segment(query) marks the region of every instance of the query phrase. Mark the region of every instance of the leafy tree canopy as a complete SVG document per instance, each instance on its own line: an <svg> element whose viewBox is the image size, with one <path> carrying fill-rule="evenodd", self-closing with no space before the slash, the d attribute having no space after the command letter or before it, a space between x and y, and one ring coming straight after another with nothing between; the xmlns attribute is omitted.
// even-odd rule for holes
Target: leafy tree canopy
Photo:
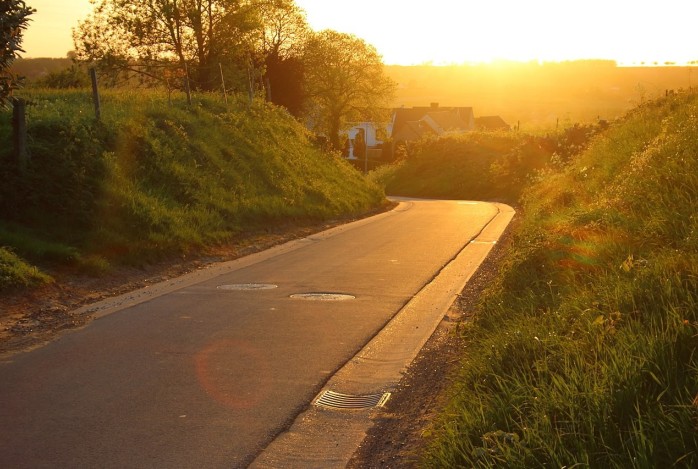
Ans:
<svg viewBox="0 0 698 469"><path fill-rule="evenodd" d="M331 144L336 150L340 148L339 133L350 121L379 120L385 112L394 95L395 83L385 74L382 59L374 47L355 36L330 30L326 30L312 35L305 45L304 56L305 83L310 116L318 131L327 134Z"/></svg>
<svg viewBox="0 0 698 469"><path fill-rule="evenodd" d="M307 30L304 12L291 0L94 0L95 8L92 15L80 23L74 32L74 39L78 60L91 62L110 74L112 82L135 77L146 83L163 83L180 87L186 72L194 89L215 90L221 86L220 71L225 70L226 84L243 91L253 87L265 76L267 66L272 65L275 71L289 69L289 64L282 63L298 55L298 45L303 39ZM291 89L286 82L280 90ZM297 72L290 77L298 81ZM275 83L280 77L274 76Z"/></svg>
<svg viewBox="0 0 698 469"><path fill-rule="evenodd" d="M219 64L236 69L237 75L242 75L238 70L252 49L253 33L258 27L253 2L241 0L95 0L95 9L92 15L80 23L74 32L74 38L78 59L94 62L108 70L136 73L156 81L165 81L188 72L193 88L213 90L220 86L219 73Z"/></svg>
<svg viewBox="0 0 698 469"><path fill-rule="evenodd" d="M257 67L264 69L264 82L269 100L276 104L283 106L294 116L299 117L303 114L305 97L303 88L304 73L303 64L301 59L302 47L310 34L304 11L296 5L293 0L258 0L257 13L261 27L259 31L259 38L256 44L257 54Z"/></svg>
<svg viewBox="0 0 698 469"><path fill-rule="evenodd" d="M2 0L0 3L0 106L6 106L13 91L18 85L17 77L9 71L10 66L20 52L24 52L21 47L22 39L22 34L27 27L30 20L29 17L36 10L27 6L23 0Z"/></svg>

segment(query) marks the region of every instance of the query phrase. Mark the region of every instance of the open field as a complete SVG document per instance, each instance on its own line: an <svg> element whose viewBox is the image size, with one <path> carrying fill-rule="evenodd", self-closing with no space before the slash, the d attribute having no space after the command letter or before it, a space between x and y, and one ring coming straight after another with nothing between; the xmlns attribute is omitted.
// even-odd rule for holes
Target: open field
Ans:
<svg viewBox="0 0 698 469"><path fill-rule="evenodd" d="M387 72L399 85L394 107L428 106L432 101L444 106L472 106L476 116L500 115L512 126L520 125L522 130L529 131L550 128L568 126L573 123L589 123L600 119L611 120L643 102L664 95L667 90L687 89L698 85L698 74L695 67L658 66L654 67L618 67L612 61L573 61L558 63L527 63L505 62L480 65L438 66L387 66Z"/></svg>

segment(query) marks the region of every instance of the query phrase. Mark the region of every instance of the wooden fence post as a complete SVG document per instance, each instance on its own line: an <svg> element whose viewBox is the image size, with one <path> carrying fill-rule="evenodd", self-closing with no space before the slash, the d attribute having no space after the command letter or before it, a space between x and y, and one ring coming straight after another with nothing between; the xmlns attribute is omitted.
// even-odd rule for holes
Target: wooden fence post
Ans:
<svg viewBox="0 0 698 469"><path fill-rule="evenodd" d="M188 105L191 106L192 102L190 84L187 64L185 62L184 66L185 70L185 82L184 82Z"/></svg>
<svg viewBox="0 0 698 469"><path fill-rule="evenodd" d="M224 75L221 63L219 63L219 67L221 79L223 95L226 105L228 105L228 102L227 93L225 85Z"/></svg>
<svg viewBox="0 0 698 469"><path fill-rule="evenodd" d="M166 82L166 84L168 96L168 106L171 107L172 107L172 98L171 100L172 89L170 86L169 78L167 76L165 80Z"/></svg>
<svg viewBox="0 0 698 469"><path fill-rule="evenodd" d="M15 161L21 173L23 173L26 169L28 159L27 146L26 109L26 102L20 98L15 98L13 101L13 117L12 121L13 131L13 137Z"/></svg>
<svg viewBox="0 0 698 469"><path fill-rule="evenodd" d="M98 87L97 77L95 68L90 68L90 74L92 86L92 94L95 111L96 120L101 121L101 108L99 92Z"/></svg>
<svg viewBox="0 0 698 469"><path fill-rule="evenodd" d="M254 71L254 64L249 59L247 70L248 74L249 96L249 104L252 105L254 97L254 83L253 79ZM251 67L252 71L251 73L250 69Z"/></svg>

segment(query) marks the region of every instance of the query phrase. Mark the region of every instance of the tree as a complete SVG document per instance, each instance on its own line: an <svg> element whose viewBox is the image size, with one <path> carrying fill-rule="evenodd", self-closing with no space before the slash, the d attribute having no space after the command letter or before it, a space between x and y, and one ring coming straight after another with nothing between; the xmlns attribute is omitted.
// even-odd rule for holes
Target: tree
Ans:
<svg viewBox="0 0 698 469"><path fill-rule="evenodd" d="M333 149L340 149L340 132L347 122L363 120L378 120L385 112L394 95L395 83L385 74L382 60L375 48L355 36L330 30L326 30L312 35L306 44L303 57L309 117L313 121L317 131L327 134Z"/></svg>
<svg viewBox="0 0 698 469"><path fill-rule="evenodd" d="M309 34L309 30L303 10L297 6L293 0L256 0L254 3L261 27L258 48L265 57L275 57L281 59L286 59L293 56L298 55L300 46Z"/></svg>
<svg viewBox="0 0 698 469"><path fill-rule="evenodd" d="M264 66L264 79L271 102L286 107L292 115L299 117L302 111L304 102L303 85L303 64L301 59L302 45L309 34L309 30L303 10L298 7L293 0L256 0L256 9L261 27L256 47L261 57L261 62Z"/></svg>
<svg viewBox="0 0 698 469"><path fill-rule="evenodd" d="M18 85L18 78L8 70L12 63L18 56L20 52L24 52L21 47L22 39L22 34L27 27L30 20L29 17L35 10L27 6L23 0L3 0L0 3L0 106L5 107L8 103L13 91Z"/></svg>
<svg viewBox="0 0 698 469"><path fill-rule="evenodd" d="M93 14L81 23L74 32L74 41L79 59L98 63L106 68L140 74L156 81L165 81L167 76L177 76L172 71L173 63L181 74L186 71L194 88L212 91L220 86L219 64L236 69L238 77L244 75L238 68L244 68L251 49L252 33L258 26L254 19L253 4L244 0L95 0L96 4Z"/></svg>
<svg viewBox="0 0 698 469"><path fill-rule="evenodd" d="M88 72L85 67L78 63L72 63L69 67L59 70L52 71L35 81L35 84L40 87L59 89L65 89L88 88L91 84Z"/></svg>

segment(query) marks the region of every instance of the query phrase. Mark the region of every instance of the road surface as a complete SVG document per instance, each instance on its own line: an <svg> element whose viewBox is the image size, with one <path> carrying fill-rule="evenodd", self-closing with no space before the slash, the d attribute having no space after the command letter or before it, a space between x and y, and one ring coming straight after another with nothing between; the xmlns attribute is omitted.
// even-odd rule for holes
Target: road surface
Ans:
<svg viewBox="0 0 698 469"><path fill-rule="evenodd" d="M209 271L128 295L94 307L98 318L83 329L66 334L42 348L14 356L0 364L0 467L17 468L61 467L138 468L248 467L294 466L283 462L270 448L288 448L280 444L330 379L352 367L352 360L371 340L393 341L401 332L385 335L381 331L402 310L415 301L453 259L462 254L501 213L501 205L474 202L403 200L395 210L213 268Z"/></svg>

